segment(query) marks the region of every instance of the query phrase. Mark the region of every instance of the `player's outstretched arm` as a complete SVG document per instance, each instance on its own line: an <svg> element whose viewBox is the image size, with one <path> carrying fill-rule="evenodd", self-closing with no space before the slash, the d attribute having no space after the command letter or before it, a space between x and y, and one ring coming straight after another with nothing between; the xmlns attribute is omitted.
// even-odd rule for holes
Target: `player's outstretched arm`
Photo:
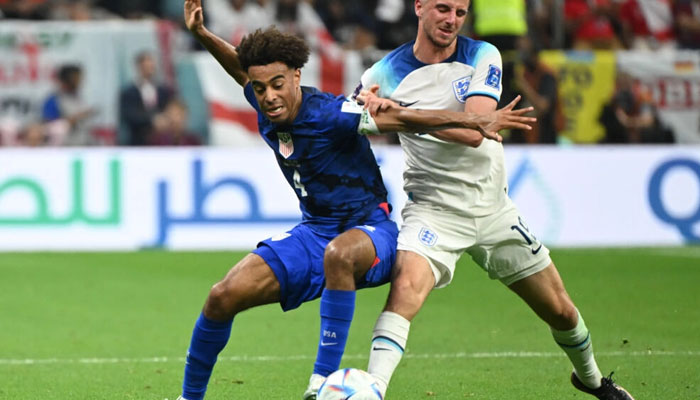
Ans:
<svg viewBox="0 0 700 400"><path fill-rule="evenodd" d="M525 117L524 114L533 111L532 107L513 111L514 106L521 100L520 95L504 108L487 113L463 113L441 110L420 110L404 108L390 100L376 96L380 86L372 85L369 89L363 90L357 98L358 102L362 103L374 118L375 122L382 133L401 131L428 131L432 135L446 141L456 142L475 147L480 144L483 137L501 142L502 138L498 132L502 129L531 129L530 124L535 122L537 118ZM393 124L415 124L407 128L394 129ZM412 111L419 111L418 115L410 115ZM436 114L430 121L430 113ZM479 132L479 136L475 138L475 131ZM448 126L439 125L445 123L452 124ZM453 122L444 121L445 117ZM430 126L422 125L431 122ZM400 111L406 111L408 115ZM464 114L460 118L459 114Z"/></svg>
<svg viewBox="0 0 700 400"><path fill-rule="evenodd" d="M486 114L440 110L424 110L412 109L395 106L390 106L377 113L373 118L379 132L420 132L441 130L452 128L473 129L479 131L484 137L501 142L502 138L498 132L502 129L519 129L528 130L532 129L530 125L535 122L536 118L523 115L534 110L532 107L516 110L512 110L520 99L520 95L505 107ZM457 136L461 134L468 135L468 132L461 132L457 130L450 134ZM458 137L452 137L455 141L460 141Z"/></svg>
<svg viewBox="0 0 700 400"><path fill-rule="evenodd" d="M208 31L204 25L204 20L201 0L185 0L184 5L184 16L186 25L192 34L207 50L227 72L231 76L242 86L245 86L249 80L247 73L242 68L239 61L238 54L235 47L229 43Z"/></svg>

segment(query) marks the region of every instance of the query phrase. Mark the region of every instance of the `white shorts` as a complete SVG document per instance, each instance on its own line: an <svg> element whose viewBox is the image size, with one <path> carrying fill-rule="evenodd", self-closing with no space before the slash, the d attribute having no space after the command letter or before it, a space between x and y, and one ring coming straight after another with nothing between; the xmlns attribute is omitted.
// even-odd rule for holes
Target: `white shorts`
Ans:
<svg viewBox="0 0 700 400"><path fill-rule="evenodd" d="M398 250L408 250L421 255L427 259L435 276L435 288L446 287L453 278L456 262L464 252L470 254L473 260L486 271L491 279L498 279L507 286L546 268L551 262L549 251L528 229L513 202L508 199L504 207L500 210L490 215L482 217L469 217L449 212L437 210L409 201L402 211L403 224L398 237Z"/></svg>

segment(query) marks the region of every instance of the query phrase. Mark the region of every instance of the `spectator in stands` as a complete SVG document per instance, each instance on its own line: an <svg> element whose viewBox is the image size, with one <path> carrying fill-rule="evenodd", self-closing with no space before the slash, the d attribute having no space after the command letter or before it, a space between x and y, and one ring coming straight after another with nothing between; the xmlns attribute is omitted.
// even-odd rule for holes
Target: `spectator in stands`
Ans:
<svg viewBox="0 0 700 400"><path fill-rule="evenodd" d="M679 47L689 49L700 49L700 0L676 0L673 5L673 13L677 38Z"/></svg>
<svg viewBox="0 0 700 400"><path fill-rule="evenodd" d="M472 0L471 5L471 14L473 18L473 29L474 33L479 39L490 43L497 47L502 53L515 50L520 39L528 33L527 18L527 10L525 0Z"/></svg>
<svg viewBox="0 0 700 400"><path fill-rule="evenodd" d="M118 16L96 6L94 0L58 0L53 3L50 15L51 19L58 20L64 20L81 21L94 20L113 19L118 18Z"/></svg>
<svg viewBox="0 0 700 400"><path fill-rule="evenodd" d="M21 146L32 147L40 147L44 146L48 144L48 136L44 124L38 122L34 122L29 124L21 130L18 136L17 144Z"/></svg>
<svg viewBox="0 0 700 400"><path fill-rule="evenodd" d="M394 49L405 43L414 39L417 31L417 18L414 11L414 2L409 0L377 0L373 2L366 2L366 10L374 10L374 16L376 23L375 33L377 38L377 48L384 50Z"/></svg>
<svg viewBox="0 0 700 400"><path fill-rule="evenodd" d="M163 121L148 139L148 145L165 146L196 146L202 144L200 136L188 130L188 111L184 102L176 98L172 98L168 103L162 115Z"/></svg>
<svg viewBox="0 0 700 400"><path fill-rule="evenodd" d="M122 17L130 19L139 19L147 17L159 17L162 15L161 10L161 1L123 0L116 1L112 0L97 0L96 5Z"/></svg>
<svg viewBox="0 0 700 400"><path fill-rule="evenodd" d="M270 11L257 2L248 0L207 0L203 5L210 20L211 29L213 33L235 45L239 44L242 37L258 29L271 25L274 22Z"/></svg>
<svg viewBox="0 0 700 400"><path fill-rule="evenodd" d="M556 8L556 0L531 0L527 2L528 10L528 25L529 35L535 43L538 43L540 48L555 48L554 28ZM560 20L556 23L562 23Z"/></svg>
<svg viewBox="0 0 700 400"><path fill-rule="evenodd" d="M62 137L60 144L71 146L88 146L98 144L92 133L89 124L89 119L95 115L97 110L84 103L80 95L80 91L83 77L82 67L71 64L60 67L57 73L57 90L44 101L42 108L42 118L44 122L61 127L60 132L56 136Z"/></svg>
<svg viewBox="0 0 700 400"><path fill-rule="evenodd" d="M621 49L621 43L617 32L620 28L617 24L617 9L615 0L565 0L564 6L565 22L565 28L567 36L567 48L582 49Z"/></svg>
<svg viewBox="0 0 700 400"><path fill-rule="evenodd" d="M601 143L613 144L626 143L674 143L674 137L673 132L661 122L655 105L649 90L634 80L629 74L619 73L616 80L616 89L611 99L603 108L599 119L605 130L605 136Z"/></svg>
<svg viewBox="0 0 700 400"><path fill-rule="evenodd" d="M17 19L40 20L46 19L50 10L50 0L0 0L0 18Z"/></svg>
<svg viewBox="0 0 700 400"><path fill-rule="evenodd" d="M522 94L522 100L518 107L522 108L531 106L535 108L537 122L530 131L513 131L509 141L520 143L541 143L552 144L557 143L558 134L559 130L563 129L564 117L559 101L557 81L554 71L540 62L538 50L531 39L527 36L519 39L519 62L514 71L515 72L513 93L518 93Z"/></svg>
<svg viewBox="0 0 700 400"><path fill-rule="evenodd" d="M340 49L326 28L323 22L312 6L308 2L299 0L278 0L274 2L268 3L267 7L274 19L274 23L281 32L295 35L304 38L313 50L319 51L323 54L336 59L341 59Z"/></svg>
<svg viewBox="0 0 700 400"><path fill-rule="evenodd" d="M652 1L638 0L625 0L621 5L619 14L622 31L622 39L626 48L630 49L647 50L670 49L675 48L675 41L673 29L673 20L671 0L656 0Z"/></svg>
<svg viewBox="0 0 700 400"><path fill-rule="evenodd" d="M157 82L156 78L157 66L153 55L147 52L142 52L136 57L137 77L133 83L121 90L120 97L120 115L121 123L127 132L127 145L137 146L147 144L148 136L153 133L156 125L165 121L161 114L173 96L173 91L168 87Z"/></svg>
<svg viewBox="0 0 700 400"><path fill-rule="evenodd" d="M347 49L361 50L376 45L376 38L374 34L375 24L371 15L368 11L366 1L356 1L350 2L339 0L318 0L313 3L315 8L333 39Z"/></svg>

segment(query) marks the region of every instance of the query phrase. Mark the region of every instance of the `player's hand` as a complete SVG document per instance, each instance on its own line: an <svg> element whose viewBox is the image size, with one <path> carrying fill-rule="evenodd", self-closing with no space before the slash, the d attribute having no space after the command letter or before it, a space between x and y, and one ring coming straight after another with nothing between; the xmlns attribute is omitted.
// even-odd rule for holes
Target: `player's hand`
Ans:
<svg viewBox="0 0 700 400"><path fill-rule="evenodd" d="M369 111L371 116L376 116L378 112L387 110L394 107L398 107L398 105L389 99L382 98L377 95L379 89L379 85L375 84L368 89L363 89L356 98L359 104L363 104L365 109Z"/></svg>
<svg viewBox="0 0 700 400"><path fill-rule="evenodd" d="M486 138L502 142L502 137L498 132L503 129L513 129L532 130L531 124L536 122L536 118L523 115L534 110L533 106L516 110L512 110L521 99L519 94L513 101L506 106L493 112L484 115L483 121L479 121L478 131Z"/></svg>
<svg viewBox="0 0 700 400"><path fill-rule="evenodd" d="M203 27L204 22L203 11L201 3L201 0L185 0L184 5L184 16L186 25L189 30L193 33L198 33Z"/></svg>

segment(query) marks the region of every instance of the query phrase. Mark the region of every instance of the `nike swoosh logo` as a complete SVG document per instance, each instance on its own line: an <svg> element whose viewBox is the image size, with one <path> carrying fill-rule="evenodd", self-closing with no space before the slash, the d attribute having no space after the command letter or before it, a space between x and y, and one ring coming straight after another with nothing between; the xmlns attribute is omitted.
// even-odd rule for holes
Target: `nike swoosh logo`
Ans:
<svg viewBox="0 0 700 400"><path fill-rule="evenodd" d="M532 252L533 255L537 254L541 249L542 248L542 244L540 244L540 245L537 249L533 249Z"/></svg>
<svg viewBox="0 0 700 400"><path fill-rule="evenodd" d="M321 342L321 346L327 346L336 345L339 343L335 342Z"/></svg>
<svg viewBox="0 0 700 400"><path fill-rule="evenodd" d="M385 348L373 347L373 350L381 351L379 350L386 351L391 351L391 349L387 348Z"/></svg>
<svg viewBox="0 0 700 400"><path fill-rule="evenodd" d="M418 101L419 100L410 103L406 103L401 101L399 101L399 105L402 107L409 107L417 103Z"/></svg>

